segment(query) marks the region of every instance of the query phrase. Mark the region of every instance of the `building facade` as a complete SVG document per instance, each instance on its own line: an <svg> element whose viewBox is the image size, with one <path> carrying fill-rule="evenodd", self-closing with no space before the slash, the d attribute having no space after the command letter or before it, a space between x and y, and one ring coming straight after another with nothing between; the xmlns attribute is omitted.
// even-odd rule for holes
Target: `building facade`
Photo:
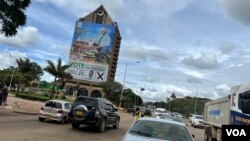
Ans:
<svg viewBox="0 0 250 141"><path fill-rule="evenodd" d="M77 93L77 95L81 95L95 97L103 97L104 93L100 87L99 88L100 83L104 82L113 81L115 77L120 47L121 42L121 38L117 23L113 21L103 6L102 5L94 11L84 17L80 18L76 22L73 38L69 55L68 63L72 66L67 70L74 78L70 80L65 80L65 85L66 93L71 95Z"/></svg>

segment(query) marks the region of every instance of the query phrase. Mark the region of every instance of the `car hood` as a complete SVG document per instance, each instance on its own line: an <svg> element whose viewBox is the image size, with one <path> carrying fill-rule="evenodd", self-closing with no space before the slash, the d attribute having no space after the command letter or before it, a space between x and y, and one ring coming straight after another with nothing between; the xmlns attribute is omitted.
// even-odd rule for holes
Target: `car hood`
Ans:
<svg viewBox="0 0 250 141"><path fill-rule="evenodd" d="M124 137L122 141L167 141L165 140L159 139L146 137L137 135L135 135L127 133Z"/></svg>

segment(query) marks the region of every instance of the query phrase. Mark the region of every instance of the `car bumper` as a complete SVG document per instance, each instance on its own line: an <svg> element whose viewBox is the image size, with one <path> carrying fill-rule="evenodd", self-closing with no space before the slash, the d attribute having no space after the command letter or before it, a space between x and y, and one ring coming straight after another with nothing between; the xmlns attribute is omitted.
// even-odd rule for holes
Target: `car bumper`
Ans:
<svg viewBox="0 0 250 141"><path fill-rule="evenodd" d="M58 117L49 115L40 115L37 117L46 119L50 120L59 121L61 121L63 117L62 116Z"/></svg>
<svg viewBox="0 0 250 141"><path fill-rule="evenodd" d="M100 121L101 121L100 118L86 119L82 120L78 120L70 118L70 121L73 123L86 125L95 126L99 125Z"/></svg>

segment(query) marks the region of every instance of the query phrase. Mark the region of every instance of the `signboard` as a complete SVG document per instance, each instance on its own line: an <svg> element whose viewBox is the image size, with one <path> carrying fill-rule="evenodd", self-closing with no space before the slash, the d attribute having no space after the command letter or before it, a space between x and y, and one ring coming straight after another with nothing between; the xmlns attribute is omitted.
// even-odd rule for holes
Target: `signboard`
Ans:
<svg viewBox="0 0 250 141"><path fill-rule="evenodd" d="M67 71L76 79L91 81L96 82L103 82L107 80L108 68L109 70L109 64L111 60L111 54L114 40L115 32L115 28L113 25L99 24L92 23L84 21L77 21L74 34L70 52L69 57L69 65L72 65Z"/></svg>

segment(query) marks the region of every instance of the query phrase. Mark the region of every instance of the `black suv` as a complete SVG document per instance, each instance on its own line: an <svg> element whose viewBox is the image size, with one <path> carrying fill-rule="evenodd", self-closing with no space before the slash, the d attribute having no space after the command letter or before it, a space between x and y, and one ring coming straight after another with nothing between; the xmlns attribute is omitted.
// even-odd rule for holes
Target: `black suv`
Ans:
<svg viewBox="0 0 250 141"><path fill-rule="evenodd" d="M79 128L81 124L97 127L99 132L104 132L106 128L107 124L113 126L113 128L118 128L120 120L120 116L117 112L117 110L111 102L105 99L101 98L96 98L83 96L79 96L75 100L69 113L69 117L72 123L72 127L75 128Z"/></svg>

